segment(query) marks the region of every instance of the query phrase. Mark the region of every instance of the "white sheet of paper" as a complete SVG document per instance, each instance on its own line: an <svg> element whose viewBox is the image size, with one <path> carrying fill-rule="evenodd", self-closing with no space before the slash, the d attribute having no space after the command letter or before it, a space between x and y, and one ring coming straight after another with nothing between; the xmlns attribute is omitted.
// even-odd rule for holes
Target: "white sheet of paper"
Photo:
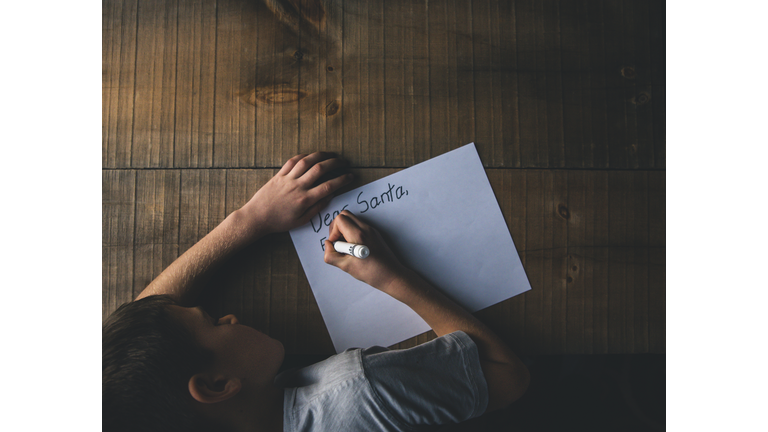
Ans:
<svg viewBox="0 0 768 432"><path fill-rule="evenodd" d="M330 222L344 208L378 229L404 264L413 269L449 297L472 312L482 309L531 289L516 249L475 147L472 143L338 196L308 224L289 231L337 353L355 347L389 346L430 330L429 326L406 305L355 279L341 270L324 262L323 242L328 235Z"/></svg>

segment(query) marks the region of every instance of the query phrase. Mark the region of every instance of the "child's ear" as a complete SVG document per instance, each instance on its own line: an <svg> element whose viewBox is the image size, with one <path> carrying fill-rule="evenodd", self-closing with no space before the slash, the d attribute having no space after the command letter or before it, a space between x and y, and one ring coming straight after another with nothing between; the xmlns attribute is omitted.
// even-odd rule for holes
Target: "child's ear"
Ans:
<svg viewBox="0 0 768 432"><path fill-rule="evenodd" d="M236 378L229 378L222 375L196 374L190 378L188 385L189 391L193 398L199 402L204 403L214 403L227 400L234 396L240 391L242 386L240 380Z"/></svg>

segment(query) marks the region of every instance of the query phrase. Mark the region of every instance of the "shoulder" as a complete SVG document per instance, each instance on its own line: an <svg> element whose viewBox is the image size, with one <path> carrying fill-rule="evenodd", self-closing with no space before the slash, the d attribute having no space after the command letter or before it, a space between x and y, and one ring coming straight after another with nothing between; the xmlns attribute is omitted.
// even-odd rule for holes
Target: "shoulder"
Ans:
<svg viewBox="0 0 768 432"><path fill-rule="evenodd" d="M443 369L448 369L462 365L468 365L479 364L479 355L474 341L461 330L432 340L412 348L399 350L387 350L377 346L361 351L362 365L368 377L376 377L378 370L405 367L409 369L439 366Z"/></svg>
<svg viewBox="0 0 768 432"><path fill-rule="evenodd" d="M437 424L459 422L480 415L486 411L488 399L487 384L484 377L476 345L469 336L462 332L454 332L413 348L403 350L362 352L362 357L364 372L376 396L387 409L391 410L396 417L409 424Z"/></svg>
<svg viewBox="0 0 768 432"><path fill-rule="evenodd" d="M380 347L350 350L306 368L282 374L278 378L278 383L285 386L284 413L285 430L374 430L391 431L410 430L415 426L459 422L483 413L487 405L487 391L474 341L462 332L455 332L410 349L390 350Z"/></svg>
<svg viewBox="0 0 768 432"><path fill-rule="evenodd" d="M286 388L301 388L302 399L311 399L327 391L338 387L346 382L364 379L361 350L354 349L332 356L325 360L303 368L284 372L278 375L275 380L276 385Z"/></svg>
<svg viewBox="0 0 768 432"><path fill-rule="evenodd" d="M364 372L362 350L357 349L344 352L314 365L279 376L280 384L287 385L284 395L284 430L299 431L376 430L387 431L410 430L407 426L396 419L385 409L376 396Z"/></svg>

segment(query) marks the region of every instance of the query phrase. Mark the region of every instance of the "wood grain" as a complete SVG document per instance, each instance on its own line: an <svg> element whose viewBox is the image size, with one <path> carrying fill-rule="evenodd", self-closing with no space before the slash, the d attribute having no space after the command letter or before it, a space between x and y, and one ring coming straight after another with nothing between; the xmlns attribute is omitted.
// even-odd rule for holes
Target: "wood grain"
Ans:
<svg viewBox="0 0 768 432"><path fill-rule="evenodd" d="M133 300L134 243L135 221L136 173L132 171L103 171L102 177L102 319L106 318L111 312L124 303Z"/></svg>
<svg viewBox="0 0 768 432"><path fill-rule="evenodd" d="M494 2L490 0L415 1L245 0L107 0L103 5L102 62L103 269L102 312L104 317L136 294L169 264L247 200L289 157L318 150L334 151L349 161L361 185L474 141L534 290L477 313L516 349L529 354L665 352L666 22L664 2L635 0ZM330 339L287 233L264 238L221 268L202 304L215 315L233 311L245 323L282 339L289 353L326 354L333 351ZM432 331L396 345L407 348L435 337Z"/></svg>
<svg viewBox="0 0 768 432"><path fill-rule="evenodd" d="M131 167L276 167L296 153L326 149L335 150L360 167L410 166L474 140L486 167L657 169L665 167L664 108L665 102L664 11L659 2L616 0L601 2L520 1L502 2L457 0L450 2L363 1L311 1L287 18L261 2L239 0L165 0L153 2L108 1L104 10L103 53L103 163L106 168Z"/></svg>
<svg viewBox="0 0 768 432"><path fill-rule="evenodd" d="M482 310L476 314L514 347L530 354L637 352L665 352L664 222L664 173L651 171L595 171L487 169L487 173L533 289L524 294ZM274 174L275 170L128 170L104 172L103 310L104 317L133 297L177 257L224 219L225 215L240 207ZM241 321L281 340L289 353L328 354L334 349L287 232L266 237L246 249L219 270L202 302L213 314L235 313ZM397 169L353 169L361 185L393 173ZM395 345L401 349L435 338L431 332Z"/></svg>
<svg viewBox="0 0 768 432"><path fill-rule="evenodd" d="M144 167L172 167L174 155L175 123L177 60L178 12L176 2L160 1L158 2L142 2L138 10L138 23L136 57L136 77L134 99L133 144L131 151L131 166Z"/></svg>
<svg viewBox="0 0 768 432"><path fill-rule="evenodd" d="M213 155L214 109L216 50L216 4L202 0L196 1L179 1L178 6L178 41L176 69L176 88L173 163L173 167L212 167Z"/></svg>
<svg viewBox="0 0 768 432"><path fill-rule="evenodd" d="M133 138L134 104L136 66L137 12L138 0L106 2L103 9L102 64L103 69L102 90L102 163L104 167L130 167Z"/></svg>

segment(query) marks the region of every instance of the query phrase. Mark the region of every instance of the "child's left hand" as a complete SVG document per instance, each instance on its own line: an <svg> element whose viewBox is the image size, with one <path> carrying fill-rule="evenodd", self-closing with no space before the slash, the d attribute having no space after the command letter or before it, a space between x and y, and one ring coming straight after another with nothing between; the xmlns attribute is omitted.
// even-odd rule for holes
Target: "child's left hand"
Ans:
<svg viewBox="0 0 768 432"><path fill-rule="evenodd" d="M347 165L344 161L330 153L318 152L308 155L299 154L288 160L278 173L254 195L248 203L241 208L251 231L264 234L287 231L307 223L319 210L328 205L336 190L352 181L353 174L345 174L315 185L322 176L335 169Z"/></svg>

